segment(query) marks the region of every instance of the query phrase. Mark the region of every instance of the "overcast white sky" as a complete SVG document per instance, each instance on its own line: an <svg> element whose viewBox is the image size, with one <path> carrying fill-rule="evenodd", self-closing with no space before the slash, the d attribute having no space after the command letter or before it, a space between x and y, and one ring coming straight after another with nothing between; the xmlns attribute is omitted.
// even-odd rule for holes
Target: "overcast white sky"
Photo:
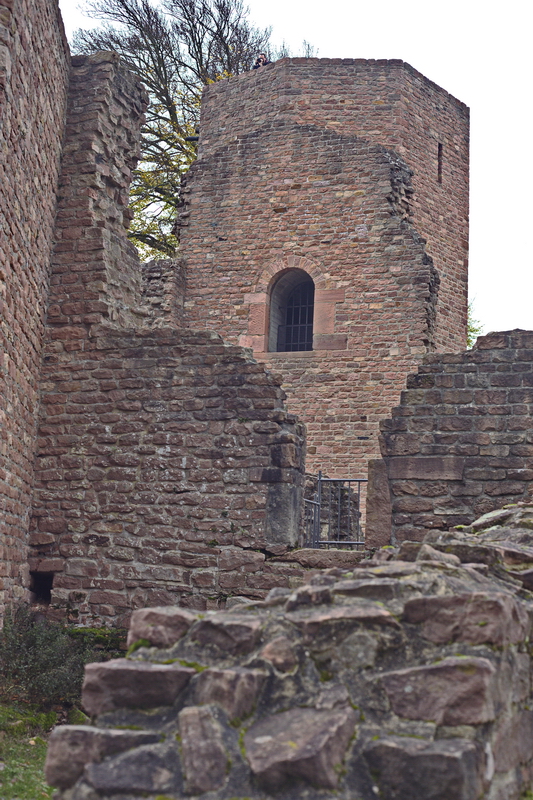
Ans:
<svg viewBox="0 0 533 800"><path fill-rule="evenodd" d="M471 176L470 297L474 302L475 316L483 323L485 332L515 328L533 329L533 249L530 239L532 224L533 161L531 143L533 120L532 62L531 53L532 5L526 0L509 0L505 3L482 3L478 0L411 0L406 5L394 0L382 0L378 3L312 0L249 0L252 23L262 27L272 26L274 43L285 42L297 53L303 38L318 48L318 57L401 58L468 105L471 110ZM59 0L69 38L75 28L96 24L79 13L84 4L76 0Z"/></svg>

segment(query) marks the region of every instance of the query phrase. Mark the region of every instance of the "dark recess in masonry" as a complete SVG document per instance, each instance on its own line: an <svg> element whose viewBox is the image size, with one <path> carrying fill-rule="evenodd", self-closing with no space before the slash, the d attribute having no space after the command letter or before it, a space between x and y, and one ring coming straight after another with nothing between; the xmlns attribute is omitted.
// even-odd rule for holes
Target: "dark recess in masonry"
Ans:
<svg viewBox="0 0 533 800"><path fill-rule="evenodd" d="M51 601L51 591L53 587L53 583L54 573L50 572L30 572L30 582L31 602L49 605Z"/></svg>

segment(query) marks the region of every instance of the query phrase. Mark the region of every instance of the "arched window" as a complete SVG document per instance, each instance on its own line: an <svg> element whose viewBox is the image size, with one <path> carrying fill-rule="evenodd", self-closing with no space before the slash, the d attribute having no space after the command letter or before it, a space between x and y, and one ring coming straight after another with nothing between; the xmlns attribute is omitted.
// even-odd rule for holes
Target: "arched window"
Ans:
<svg viewBox="0 0 533 800"><path fill-rule="evenodd" d="M294 269L284 273L273 286L270 303L269 352L303 351L313 350L314 284L312 279L304 270Z"/></svg>

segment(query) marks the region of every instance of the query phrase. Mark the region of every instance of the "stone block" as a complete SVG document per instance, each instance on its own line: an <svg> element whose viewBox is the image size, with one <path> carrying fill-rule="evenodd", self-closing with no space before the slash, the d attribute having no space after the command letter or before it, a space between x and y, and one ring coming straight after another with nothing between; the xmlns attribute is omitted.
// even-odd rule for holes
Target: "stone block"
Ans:
<svg viewBox="0 0 533 800"><path fill-rule="evenodd" d="M222 730L211 709L207 707L189 706L181 711L179 715L179 730L181 739L182 757L187 793L196 795L204 792L217 790L224 782L229 766L229 760L224 744Z"/></svg>
<svg viewBox="0 0 533 800"><path fill-rule="evenodd" d="M129 647L140 639L145 639L153 646L164 648L171 646L183 636L197 619L197 615L185 609L177 607L155 607L135 610L132 615L128 634L127 643Z"/></svg>
<svg viewBox="0 0 533 800"><path fill-rule="evenodd" d="M180 785L180 768L178 752L176 743L141 746L132 751L106 760L100 763L90 764L85 768L85 776L88 783L104 796L111 794L135 792L136 793L165 794L176 793Z"/></svg>
<svg viewBox="0 0 533 800"><path fill-rule="evenodd" d="M502 720L498 726L493 745L495 772L507 772L522 764L529 762L533 759L533 712L529 710L514 712L510 718Z"/></svg>
<svg viewBox="0 0 533 800"><path fill-rule="evenodd" d="M304 606L320 604L327 604L332 602L332 596L329 586L321 585L304 585L291 594L287 599L285 607L287 611L292 611L300 607Z"/></svg>
<svg viewBox="0 0 533 800"><path fill-rule="evenodd" d="M483 773L484 769L484 761L480 747L474 742L461 739L450 739L431 742L405 737L392 737L375 741L365 749L364 754L377 785L379 796L386 800L458 800L479 800L484 787Z"/></svg>
<svg viewBox="0 0 533 800"><path fill-rule="evenodd" d="M335 635L336 639L340 640L349 634L354 628L367 625L374 625L392 628L399 628L399 624L393 615L380 604L362 600L357 603L344 606L334 606L325 610L298 611L287 613L286 618L296 626L302 633L307 644L318 643Z"/></svg>
<svg viewBox="0 0 533 800"><path fill-rule="evenodd" d="M416 555L416 561L430 561L448 564L451 566L458 566L461 562L459 557L451 553L442 552L432 547L427 543L423 543Z"/></svg>
<svg viewBox="0 0 533 800"><path fill-rule="evenodd" d="M221 669L211 668L200 673L195 680L194 693L196 701L199 705L210 704L216 704L223 708L231 719L241 718L250 714L258 700L261 689L267 677L267 673L256 669L234 668Z"/></svg>
<svg viewBox="0 0 533 800"><path fill-rule="evenodd" d="M318 351L323 350L329 351L344 350L347 348L347 340L348 338L346 334L324 333L315 333L313 337L313 349Z"/></svg>
<svg viewBox="0 0 533 800"><path fill-rule="evenodd" d="M182 690L196 671L176 664L168 665L122 659L116 659L102 663L93 663L86 666L82 694L83 707L91 716L121 708L148 708L172 705Z"/></svg>
<svg viewBox="0 0 533 800"><path fill-rule="evenodd" d="M406 480L411 479L428 481L432 480L437 481L462 480L465 461L464 458L451 455L443 455L445 456L395 457L388 459L388 473L391 480L401 479Z"/></svg>
<svg viewBox="0 0 533 800"><path fill-rule="evenodd" d="M81 776L87 764L100 761L105 757L126 751L144 744L159 742L159 734L154 732L102 729L79 725L64 725L53 728L49 738L45 767L45 776L48 783L54 787L64 789L74 785Z"/></svg>
<svg viewBox="0 0 533 800"><path fill-rule="evenodd" d="M271 716L253 725L245 734L244 743L248 760L253 773L269 791L276 791L289 779L299 779L314 787L329 789L335 789L338 783L340 767L355 726L355 712L350 708L328 711L301 708L295 709Z"/></svg>
<svg viewBox="0 0 533 800"><path fill-rule="evenodd" d="M394 599L397 596L399 587L397 581L387 578L381 578L377 577L373 580L355 579L343 580L334 584L333 589L334 593L350 597L359 597L381 602Z"/></svg>
<svg viewBox="0 0 533 800"><path fill-rule="evenodd" d="M211 646L221 651L236 655L241 655L252 651L259 641L262 625L259 619L236 614L226 614L220 613L210 618L206 618L195 624L191 632L191 639L201 645Z"/></svg>
<svg viewBox="0 0 533 800"><path fill-rule="evenodd" d="M334 549L323 550L307 548L301 548L271 560L278 562L295 562L306 568L317 569L326 569L334 567L344 568L348 569L358 564L362 559L364 554L359 551L338 550Z"/></svg>
<svg viewBox="0 0 533 800"><path fill-rule="evenodd" d="M391 534L392 508L388 475L386 462L382 459L371 459L368 463L368 479L366 509L366 532L365 539L367 547L381 547L390 544Z"/></svg>
<svg viewBox="0 0 533 800"><path fill-rule="evenodd" d="M259 569L265 561L265 554L251 550L245 550L235 547L221 549L218 561L218 566L221 571L228 571L238 569L244 566Z"/></svg>
<svg viewBox="0 0 533 800"><path fill-rule="evenodd" d="M260 657L270 662L279 672L290 672L297 666L298 659L291 641L285 636L280 636L267 643L259 653Z"/></svg>
<svg viewBox="0 0 533 800"><path fill-rule="evenodd" d="M439 597L422 597L408 600L404 608L404 617L407 622L418 624L423 623L422 634L425 638L437 644L460 641L475 645L487 643L496 645L500 647L525 641L529 633L530 623L526 610L510 596L502 593L476 593Z"/></svg>
<svg viewBox="0 0 533 800"><path fill-rule="evenodd" d="M488 659L471 657L448 657L433 665L409 668L384 674L381 681L393 710L397 715L408 719L433 721L438 725L478 725L495 719L495 667Z"/></svg>

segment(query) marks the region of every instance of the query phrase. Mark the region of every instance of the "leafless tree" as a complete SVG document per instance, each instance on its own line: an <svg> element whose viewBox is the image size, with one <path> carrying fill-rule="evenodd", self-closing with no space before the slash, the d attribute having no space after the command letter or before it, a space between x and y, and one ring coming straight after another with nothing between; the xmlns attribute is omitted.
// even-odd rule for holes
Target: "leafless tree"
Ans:
<svg viewBox="0 0 533 800"><path fill-rule="evenodd" d="M74 51L80 53L108 50L116 51L128 67L141 78L150 95L150 104L142 134L142 157L131 188L132 207L135 213L129 235L146 257L153 256L154 250L171 256L174 252L176 243L171 233L177 207L181 175L196 158L196 143L194 139L199 120L201 93L207 84L251 69L258 54L264 52L273 60L290 54L285 45L276 53L270 45L271 30L255 28L249 21L249 12L241 0L163 0L158 4L153 0L87 0L84 11L88 16L102 21L102 27L76 32L73 44ZM314 55L314 48L304 41L304 55Z"/></svg>
<svg viewBox="0 0 533 800"><path fill-rule="evenodd" d="M198 126L201 94L205 85L250 69L258 52L269 51L270 30L254 28L248 20L248 11L240 0L166 0L158 6L148 0L88 0L85 9L86 15L103 21L102 27L90 30L79 30L74 37L73 50L81 54L107 49L117 52L127 66L141 78L150 95L150 104L142 134L142 158L131 189L132 205L135 215L129 235L147 257L155 250L171 256L176 244L171 234L181 175L196 158L196 142L191 140Z"/></svg>

